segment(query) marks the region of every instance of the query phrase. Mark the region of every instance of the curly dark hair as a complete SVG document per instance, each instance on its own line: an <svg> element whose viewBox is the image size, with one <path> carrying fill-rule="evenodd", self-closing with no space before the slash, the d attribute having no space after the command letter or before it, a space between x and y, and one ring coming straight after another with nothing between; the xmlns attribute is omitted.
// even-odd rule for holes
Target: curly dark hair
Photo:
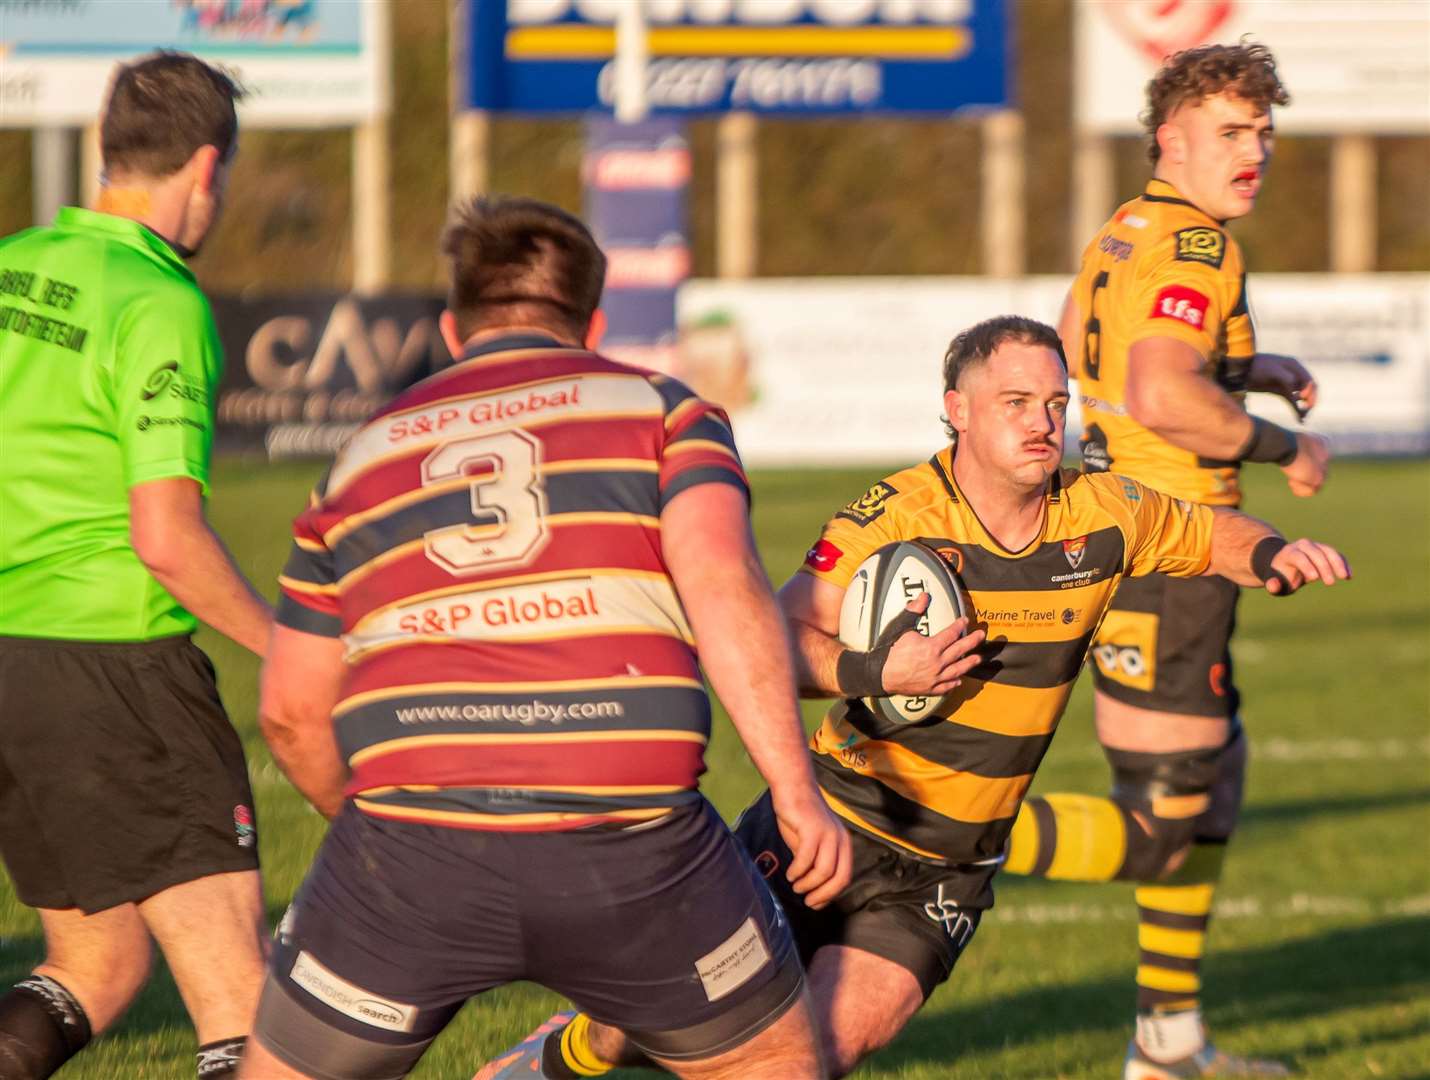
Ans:
<svg viewBox="0 0 1430 1080"><path fill-rule="evenodd" d="M1169 58L1147 86L1147 108L1140 117L1148 138L1148 157L1155 164L1161 153L1157 140L1157 130L1180 105L1201 100L1225 91L1244 99L1265 113L1272 105L1285 106L1291 100L1277 73L1275 59L1266 46L1244 40L1235 45L1210 44L1178 52Z"/></svg>

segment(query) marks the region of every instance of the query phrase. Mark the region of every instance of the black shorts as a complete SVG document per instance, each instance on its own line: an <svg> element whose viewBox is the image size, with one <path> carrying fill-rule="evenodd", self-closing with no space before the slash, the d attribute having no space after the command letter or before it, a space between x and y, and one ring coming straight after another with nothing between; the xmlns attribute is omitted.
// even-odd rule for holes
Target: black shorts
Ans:
<svg viewBox="0 0 1430 1080"><path fill-rule="evenodd" d="M803 972L778 905L712 806L702 798L644 826L549 832L494 832L393 822L364 814L348 803L334 823L280 930L254 1033L278 1057L311 1075L402 1076L469 998L505 983L527 979L559 992L597 1020L623 1029L644 1052L671 1059L705 1058L742 1044L784 1014L803 992Z"/></svg>
<svg viewBox="0 0 1430 1080"><path fill-rule="evenodd" d="M221 704L210 660L185 636L138 643L94 643L0 637L0 851L20 899L32 907L97 911L146 898L172 886L216 873L258 869L254 806L241 744Z"/></svg>
<svg viewBox="0 0 1430 1080"><path fill-rule="evenodd" d="M925 999L947 978L978 927L984 908L992 903L989 882L996 867L951 867L920 861L851 828L853 874L850 885L827 907L813 911L791 887L785 873L793 857L779 830L768 791L740 816L734 831L783 906L791 924L802 961L808 965L819 948L830 944L852 947L880 956L909 970L920 983Z"/></svg>
<svg viewBox="0 0 1430 1080"><path fill-rule="evenodd" d="M1140 708L1199 716L1234 717L1239 709L1239 694L1234 684L1229 644L1234 629L1240 587L1220 576L1176 578L1156 573L1122 580L1091 648L1096 689L1115 699Z"/></svg>

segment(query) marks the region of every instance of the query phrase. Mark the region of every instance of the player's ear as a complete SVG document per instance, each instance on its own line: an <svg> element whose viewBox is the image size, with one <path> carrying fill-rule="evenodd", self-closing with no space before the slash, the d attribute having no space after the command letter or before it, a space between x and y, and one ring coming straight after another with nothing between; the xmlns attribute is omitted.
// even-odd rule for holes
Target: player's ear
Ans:
<svg viewBox="0 0 1430 1080"><path fill-rule="evenodd" d="M1167 122L1159 126L1156 133L1157 142L1163 159L1176 164L1181 164L1185 157L1185 139L1181 130L1177 125Z"/></svg>
<svg viewBox="0 0 1430 1080"><path fill-rule="evenodd" d="M584 336L584 346L591 351L597 351L607 328L607 318L602 309L597 308L593 313Z"/></svg>
<svg viewBox="0 0 1430 1080"><path fill-rule="evenodd" d="M197 149L186 164L186 168L191 170L195 186L201 192L207 195L213 193L216 185L219 181L220 154L217 148L211 145L204 145Z"/></svg>
<svg viewBox="0 0 1430 1080"><path fill-rule="evenodd" d="M439 317L439 329L442 339L453 359L459 361L464 353L464 343L458 329L455 315L448 309L444 309Z"/></svg>
<svg viewBox="0 0 1430 1080"><path fill-rule="evenodd" d="M951 427L957 432L961 434L967 430L968 404L967 395L957 390L947 390L944 396L944 413Z"/></svg>

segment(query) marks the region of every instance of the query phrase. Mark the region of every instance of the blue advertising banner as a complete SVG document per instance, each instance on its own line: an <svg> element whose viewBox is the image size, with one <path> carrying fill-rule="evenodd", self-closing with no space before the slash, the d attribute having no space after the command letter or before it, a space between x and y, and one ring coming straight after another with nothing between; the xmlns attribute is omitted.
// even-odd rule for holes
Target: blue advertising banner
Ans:
<svg viewBox="0 0 1430 1080"><path fill-rule="evenodd" d="M779 114L944 113L966 108L1010 106L1009 0L643 0L648 26L648 92L651 109L659 113L694 114L740 110ZM468 107L515 112L574 112L613 108L616 0L470 0Z"/></svg>
<svg viewBox="0 0 1430 1080"><path fill-rule="evenodd" d="M691 167L690 150L679 118L659 118L636 124L623 124L602 116L588 120L583 172L587 220L608 261L602 308L608 323L601 351L623 362L670 373L676 365L676 292L689 275L691 261L686 220L686 203Z"/></svg>

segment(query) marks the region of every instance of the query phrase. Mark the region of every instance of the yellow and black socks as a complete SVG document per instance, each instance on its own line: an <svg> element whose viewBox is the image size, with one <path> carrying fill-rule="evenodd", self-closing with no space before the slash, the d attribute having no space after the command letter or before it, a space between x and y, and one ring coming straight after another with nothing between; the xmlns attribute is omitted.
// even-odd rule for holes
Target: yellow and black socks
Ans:
<svg viewBox="0 0 1430 1080"><path fill-rule="evenodd" d="M585 1013L578 1013L568 1024L548 1036L543 1047L542 1058L542 1072L554 1080L573 1080L604 1075L616 1067L616 1063L604 1061L592 1048L590 1042L590 1019Z"/></svg>
<svg viewBox="0 0 1430 1080"><path fill-rule="evenodd" d="M1118 876L1125 862L1129 837L1127 814L1121 806L1109 798L1068 794L1054 794L1026 799L1012 827L1004 869L1009 873L1044 877L1056 880L1091 882L1111 881Z"/></svg>
<svg viewBox="0 0 1430 1080"><path fill-rule="evenodd" d="M1138 938L1140 951L1137 972L1138 1013L1173 1013L1197 1008L1201 988L1200 971L1212 905L1226 850L1226 841L1198 838L1181 867L1167 881L1139 886L1135 893L1139 915Z"/></svg>

